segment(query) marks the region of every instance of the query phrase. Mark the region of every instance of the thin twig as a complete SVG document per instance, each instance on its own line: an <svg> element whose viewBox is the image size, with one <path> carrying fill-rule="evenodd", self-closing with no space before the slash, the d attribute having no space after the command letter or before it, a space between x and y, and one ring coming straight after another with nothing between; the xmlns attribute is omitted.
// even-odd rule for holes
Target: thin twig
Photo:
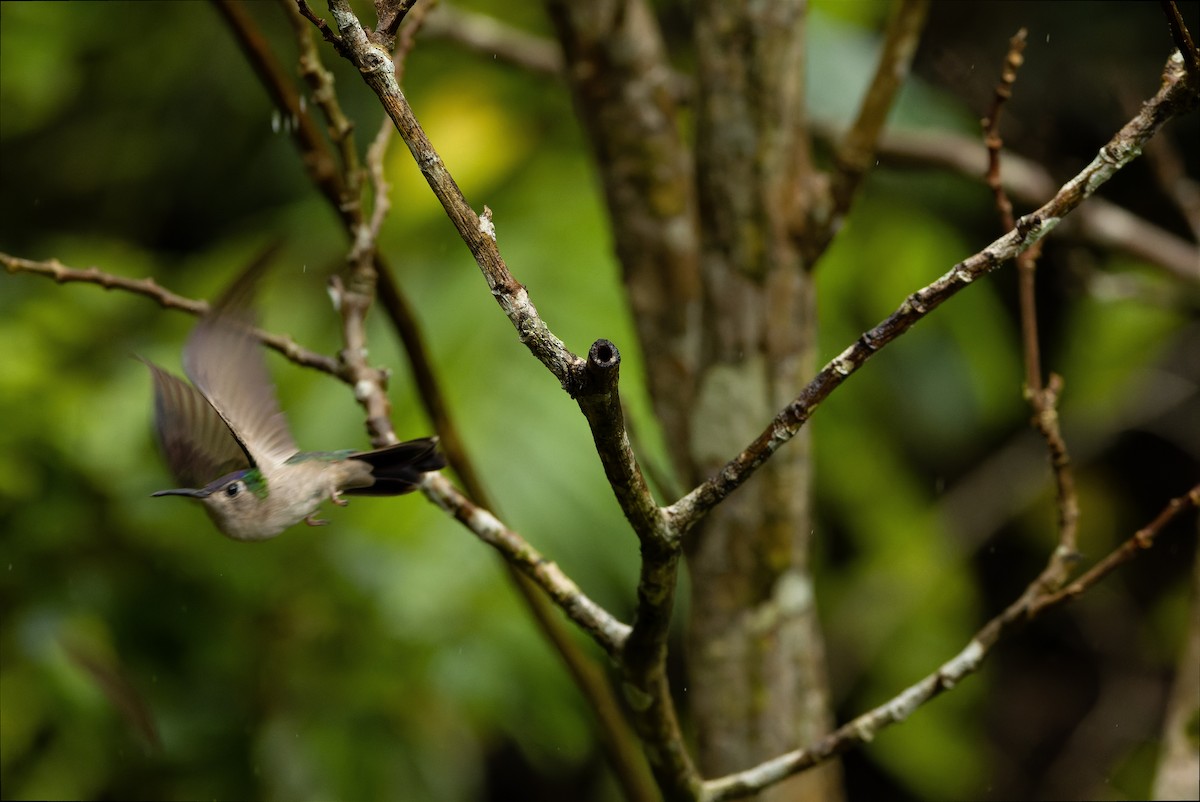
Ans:
<svg viewBox="0 0 1200 802"><path fill-rule="evenodd" d="M922 705L953 687L964 678L978 670L998 641L1016 627L1058 605L1075 598L1117 567L1151 546L1167 524L1189 509L1200 506L1200 484L1185 495L1171 500L1154 520L1070 585L1052 593L1042 581L1058 558L1057 553L1051 556L1045 569L1012 604L982 627L960 652L933 672L884 703L846 723L812 746L778 756L745 771L706 782L701 797L706 802L717 802L749 796L790 776L872 740L885 728L905 720Z"/></svg>
<svg viewBox="0 0 1200 802"><path fill-rule="evenodd" d="M395 66L395 75L398 83L403 83L404 73L408 57L415 47L418 34L426 29L433 12L442 6L437 0L431 0L412 9L407 16L408 23L398 35L392 60ZM385 115L381 125L389 130L394 129Z"/></svg>
<svg viewBox="0 0 1200 802"><path fill-rule="evenodd" d="M1023 51L1026 43L1027 29L1021 28L1012 38L1002 71L1000 80L996 86L991 109L981 122L984 132L984 141L988 156L988 167L985 178L994 195L1002 226L1005 231L1014 228L1013 208L1001 181L1001 154L1003 143L999 133L999 124L1002 112L1007 100L1011 97L1018 70L1023 62Z"/></svg>
<svg viewBox="0 0 1200 802"><path fill-rule="evenodd" d="M945 275L908 296L898 309L824 366L794 400L777 414L762 433L715 474L668 508L669 515L685 530L695 525L704 515L745 481L802 428L819 404L870 358L959 291L1038 242L1111 177L1140 154L1144 144L1169 119L1200 104L1200 95L1183 81L1182 60L1176 52L1168 59L1160 91L1101 149L1095 159L1038 210L1017 220L1013 230L953 267Z"/></svg>
<svg viewBox="0 0 1200 802"><path fill-rule="evenodd" d="M399 442L391 422L391 405L387 392L389 374L388 370L372 367L367 361L366 316L370 306L371 293L346 287L338 275L332 275L329 281L329 291L334 307L341 317L343 345L340 356L345 372L350 376L356 399L365 411L367 429L374 447L379 448Z"/></svg>
<svg viewBox="0 0 1200 802"><path fill-rule="evenodd" d="M298 60L300 75L308 86L313 100L323 114L330 139L338 145L341 167L335 205L344 221L352 219L356 225L361 217L361 190L362 174L353 135L354 126L342 110L336 94L334 76L324 67L312 36L312 28L305 21L296 3L289 0L278 0L289 21L299 50ZM302 119L312 119L306 105L297 103L295 90L290 81L285 86L273 90L278 96L287 96L289 105L298 105ZM323 138L319 143L297 141L306 164L310 155L330 154ZM274 61L273 52L248 54L254 64L259 60ZM234 28L238 36L246 22ZM319 186L327 195L333 187Z"/></svg>
<svg viewBox="0 0 1200 802"><path fill-rule="evenodd" d="M93 266L85 269L77 269L64 266L59 260L37 261L0 253L0 261L9 273L29 273L46 276L60 283L80 282L94 284L110 290L117 289L154 299L162 308L179 310L198 316L207 313L209 304L178 295L162 287L153 278L131 279L107 273ZM253 334L264 344L298 365L315 369L350 383L337 360L309 350L299 345L291 338L256 329Z"/></svg>
<svg viewBox="0 0 1200 802"><path fill-rule="evenodd" d="M296 6L301 15L316 27L321 33L324 39L336 49L340 54L344 48L344 44L339 36L333 31L329 27L325 20L317 16L307 3L306 0L295 0Z"/></svg>
<svg viewBox="0 0 1200 802"><path fill-rule="evenodd" d="M417 0L375 0L377 23L376 29L372 35L372 41L382 45L388 49L392 48L398 29L406 16L415 4Z"/></svg>
<svg viewBox="0 0 1200 802"><path fill-rule="evenodd" d="M1175 0L1161 0L1160 4L1167 19L1171 34L1177 48L1182 55L1185 69L1192 85L1200 85L1200 56L1186 25Z"/></svg>
<svg viewBox="0 0 1200 802"><path fill-rule="evenodd" d="M1002 228L1005 232L1014 229L1016 224L1011 203L1001 181L1001 154L1003 142L999 132L999 124L1003 108L1011 96L1018 70L1022 64L1027 31L1022 28L1012 37L1000 80L996 87L991 109L983 119L984 139L988 154L988 167L985 179L993 193ZM1039 243L1017 255L1016 262L1018 273L1021 329L1026 370L1026 394L1036 412L1040 412L1046 400L1042 398L1043 387L1037 324L1035 282L1037 260L1043 243Z"/></svg>
<svg viewBox="0 0 1200 802"><path fill-rule="evenodd" d="M565 575L557 565L544 557L517 533L509 529L489 512L475 505L446 479L439 474L427 474L422 487L427 497L444 510L452 515L483 541L497 549L509 563L513 564L545 591L547 595L609 655L617 659L624 647L631 629L585 595L571 579Z"/></svg>
<svg viewBox="0 0 1200 802"><path fill-rule="evenodd" d="M1034 616L1047 608L1078 597L1121 565L1135 558L1139 553L1152 547L1163 529L1176 517L1191 507L1200 507L1200 483L1183 495L1171 500L1157 517L1084 573L1062 588L1038 597L1030 607L1029 616Z"/></svg>
<svg viewBox="0 0 1200 802"><path fill-rule="evenodd" d="M1049 589L1059 587L1069 574L1070 564L1076 554L1079 507L1068 449L1060 427L1057 406L1063 383L1060 376L1052 373L1048 386L1043 384L1037 317L1036 272L1042 241L1016 256L1023 353L1026 370L1025 394L1033 411L1032 423L1046 442L1055 479L1059 545L1056 554L1041 579ZM1001 153L1003 142L999 132L1001 113L1013 90L1018 71L1022 63L1027 31L1022 27L1012 38L990 111L982 121L989 162L986 179L993 192L1003 230L1011 230L1016 226L1011 203L1001 181Z"/></svg>

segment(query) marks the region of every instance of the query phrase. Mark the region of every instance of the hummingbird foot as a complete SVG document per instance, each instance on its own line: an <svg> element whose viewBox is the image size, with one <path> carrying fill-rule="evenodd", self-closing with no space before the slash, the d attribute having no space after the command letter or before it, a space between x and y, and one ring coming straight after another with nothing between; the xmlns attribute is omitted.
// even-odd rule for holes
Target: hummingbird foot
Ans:
<svg viewBox="0 0 1200 802"><path fill-rule="evenodd" d="M312 513L304 519L306 524L313 527L322 526L329 524L329 521L317 518L314 517L316 513Z"/></svg>
<svg viewBox="0 0 1200 802"><path fill-rule="evenodd" d="M336 505L342 507L348 506L349 501L342 498L339 491L334 491L331 496L331 501Z"/></svg>

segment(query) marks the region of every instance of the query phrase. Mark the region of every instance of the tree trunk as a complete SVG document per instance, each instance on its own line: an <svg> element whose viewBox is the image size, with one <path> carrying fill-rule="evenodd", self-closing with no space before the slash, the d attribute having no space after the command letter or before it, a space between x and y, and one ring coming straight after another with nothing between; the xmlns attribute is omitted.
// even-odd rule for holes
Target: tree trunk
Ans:
<svg viewBox="0 0 1200 802"><path fill-rule="evenodd" d="M804 3L790 0L754 6L710 0L696 4L695 156L681 136L670 67L657 23L644 2L549 3L565 53L566 72L603 181L617 251L649 374L650 392L680 476L693 483L709 475L746 446L816 370L813 283L801 247L811 169L803 110ZM736 771L814 740L831 729L830 706L810 571L810 459L807 436L801 434L689 536L687 556L694 589L688 631L688 702L697 728L701 772L709 778ZM832 800L841 796L839 770L832 762L772 789L769 798Z"/></svg>
<svg viewBox="0 0 1200 802"><path fill-rule="evenodd" d="M801 251L802 232L795 221L804 219L812 176L803 98L804 2L798 1L749 6L715 0L697 3L695 43L698 71L696 106L698 185L704 308L703 353L691 421L690 458L697 478L709 475L754 439L774 413L788 403L816 368L815 317L812 277ZM810 571L810 457L807 433L803 431L747 484L714 511L689 543L688 560L693 588L688 655L702 771L710 777L735 771L820 737L832 728L823 650ZM836 799L841 793L837 766L831 763L771 790L772 799Z"/></svg>

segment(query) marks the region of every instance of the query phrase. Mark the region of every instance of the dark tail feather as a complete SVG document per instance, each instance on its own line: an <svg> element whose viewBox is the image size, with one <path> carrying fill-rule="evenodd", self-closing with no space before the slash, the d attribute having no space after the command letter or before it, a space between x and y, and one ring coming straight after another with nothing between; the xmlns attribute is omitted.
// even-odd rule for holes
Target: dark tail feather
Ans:
<svg viewBox="0 0 1200 802"><path fill-rule="evenodd" d="M437 451L437 437L414 440L372 451L354 454L350 458L368 463L372 468L376 483L372 486L343 490L344 495L381 496L398 495L414 491L423 473L439 470L447 465L444 456Z"/></svg>

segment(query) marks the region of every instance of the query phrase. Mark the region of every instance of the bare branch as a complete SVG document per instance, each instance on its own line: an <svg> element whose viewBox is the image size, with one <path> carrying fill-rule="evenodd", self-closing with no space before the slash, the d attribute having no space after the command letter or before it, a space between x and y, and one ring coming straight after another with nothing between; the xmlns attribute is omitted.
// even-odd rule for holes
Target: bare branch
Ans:
<svg viewBox="0 0 1200 802"><path fill-rule="evenodd" d="M426 496L438 506L452 515L483 541L497 549L509 563L514 565L546 592L548 596L608 654L615 658L619 657L629 636L630 629L585 595L571 579L565 575L557 565L544 557L519 535L506 527L489 512L472 503L444 477L438 474L427 474L422 488Z"/></svg>
<svg viewBox="0 0 1200 802"><path fill-rule="evenodd" d="M339 276L335 275L329 279L329 292L335 309L341 316L344 347L340 353L341 360L350 379L356 399L366 412L366 422L373 446L377 448L399 442L391 422L391 405L386 391L389 375L386 369L375 368L366 363L367 343L365 321L371 298L370 294L345 287Z"/></svg>
<svg viewBox="0 0 1200 802"><path fill-rule="evenodd" d="M518 331L522 342L559 380L564 389L571 388L585 362L569 351L540 318L525 289L510 273L496 246L494 228L471 208L415 117L395 78L390 55L370 40L346 0L330 0L330 7L344 45L346 55L359 70L367 83L377 95L412 153L419 168L474 257L500 306Z"/></svg>
<svg viewBox="0 0 1200 802"><path fill-rule="evenodd" d="M1027 31L1022 27L1012 38L1002 71L1000 82L996 86L991 109L983 119L984 141L988 156L988 167L985 180L993 192L1004 231L1010 230L1015 226L1012 203L1008 198L1001 180L1001 154L1003 143L999 133L1001 113L1006 102L1011 96L1018 70L1022 64Z"/></svg>
<svg viewBox="0 0 1200 802"><path fill-rule="evenodd" d="M455 42L481 54L516 66L538 75L557 78L562 76L563 62L560 50L554 42L511 26L487 15L463 9L444 2L438 4L429 15L424 26L424 35Z"/></svg>
<svg viewBox="0 0 1200 802"><path fill-rule="evenodd" d="M1177 278L1200 283L1200 252L1195 245L1100 197L1093 197L1061 224L1060 233L1075 236L1102 247L1121 251L1168 271ZM881 139L878 154L885 162L893 166L942 167L972 178L985 175L987 160L986 148L975 139L954 133L920 134L895 132L885 134ZM1002 155L1001 181L1012 198L1026 204L1038 203L1055 191L1055 183L1045 167L1006 150ZM833 137L827 130L821 136L827 140Z"/></svg>
<svg viewBox="0 0 1200 802"><path fill-rule="evenodd" d="M889 700L840 727L813 746L784 754L743 772L705 782L701 798L707 802L716 802L749 796L792 775L874 739L882 729L906 719L922 705L953 687L963 679L978 670L997 642L1015 628L1051 608L1074 598L1115 568L1153 545L1163 528L1186 510L1200 506L1200 484L1185 495L1171 500L1155 519L1067 588L1051 593L1042 580L1060 557L1057 550L1041 575L1030 584L1020 598L980 629L963 650L936 670Z"/></svg>
<svg viewBox="0 0 1200 802"><path fill-rule="evenodd" d="M1164 528L1173 520L1188 509L1200 507L1200 483L1190 489L1185 495L1172 499L1157 517L1099 562L1064 588L1038 596L1030 605L1027 614L1030 618L1046 609L1078 597L1121 565L1135 558L1140 552L1151 548Z"/></svg>
<svg viewBox="0 0 1200 802"><path fill-rule="evenodd" d="M180 310L197 316L205 314L209 308L208 303L180 296L164 288L151 278L131 279L104 272L93 266L85 269L76 269L65 266L56 259L40 262L0 253L0 261L9 273L29 273L46 276L60 283L80 282L95 284L110 290L117 289L154 299L163 308ZM303 348L291 338L255 329L255 336L263 343L297 365L316 369L350 383L337 360Z"/></svg>
<svg viewBox="0 0 1200 802"><path fill-rule="evenodd" d="M1161 6L1167 18L1173 40L1182 56L1185 69L1189 77L1189 81L1195 86L1200 86L1200 56L1185 23L1175 0L1161 0Z"/></svg>
<svg viewBox="0 0 1200 802"><path fill-rule="evenodd" d="M325 20L317 16L309 6L305 0L295 0L296 5L301 15L315 26L321 33L324 39L336 49L341 54L344 49L344 44L339 36L333 31L329 27Z"/></svg>
<svg viewBox="0 0 1200 802"><path fill-rule="evenodd" d="M374 0L377 18L377 26L372 39L387 48L391 49L398 30L405 17L415 4L417 0Z"/></svg>
<svg viewBox="0 0 1200 802"><path fill-rule="evenodd" d="M374 262L374 256L378 251L377 242L391 205L389 195L390 186L386 178L384 163L386 153L391 141L394 129L385 118L367 152L367 174L373 191L372 196L371 218L355 246L355 250L369 255L369 261Z"/></svg>
<svg viewBox="0 0 1200 802"><path fill-rule="evenodd" d="M889 317L867 332L821 369L791 404L779 412L759 437L711 477L667 509L679 527L690 528L725 497L747 480L776 450L794 436L824 399L879 350L908 330L932 310L974 281L1038 242L1113 175L1139 155L1145 142L1170 118L1196 107L1199 101L1197 92L1183 82L1182 60L1177 53L1168 60L1159 92L1101 149L1095 159L1038 210L1016 221L1016 228L957 265L939 279L911 294Z"/></svg>
<svg viewBox="0 0 1200 802"><path fill-rule="evenodd" d="M836 216L843 216L850 207L855 193L868 169L873 163L878 140L899 89L908 74L923 29L929 6L928 0L903 0L895 8L888 25L883 46L873 79L864 96L857 117L839 144L835 157L837 170L833 177L832 190ZM839 226L834 222L829 228L833 231Z"/></svg>
<svg viewBox="0 0 1200 802"><path fill-rule="evenodd" d="M665 515L655 504L629 443L618 390L620 353L609 340L597 340L591 348L576 399L589 424L605 473L622 509L639 539L642 559L634 623L620 662L635 725L657 760L651 760L668 797L675 791L692 797L701 780L688 755L671 696L666 674L667 643L681 553L679 542Z"/></svg>
<svg viewBox="0 0 1200 802"><path fill-rule="evenodd" d="M1016 256L1023 351L1026 369L1025 395L1033 411L1033 424L1046 442L1055 478L1059 544L1056 555L1042 576L1046 587L1059 587L1069 574L1070 564L1076 553L1079 506L1068 449L1060 428L1057 406L1062 387L1062 377L1052 373L1048 387L1043 384L1037 320L1036 271L1042 241ZM986 179L994 194L1003 229L1010 230L1016 226L1011 203L1001 181L1001 152L1003 143L999 131L1001 113L1013 90L1018 71L1022 63L1027 31L1022 27L1012 39L990 111L982 122L989 163Z"/></svg>
<svg viewBox="0 0 1200 802"><path fill-rule="evenodd" d="M655 504L632 449L625 427L618 385L620 354L614 343L602 339L595 342L590 349L580 388L576 391L576 399L591 428L596 447L610 484L626 517L640 538L666 537L665 519Z"/></svg>

